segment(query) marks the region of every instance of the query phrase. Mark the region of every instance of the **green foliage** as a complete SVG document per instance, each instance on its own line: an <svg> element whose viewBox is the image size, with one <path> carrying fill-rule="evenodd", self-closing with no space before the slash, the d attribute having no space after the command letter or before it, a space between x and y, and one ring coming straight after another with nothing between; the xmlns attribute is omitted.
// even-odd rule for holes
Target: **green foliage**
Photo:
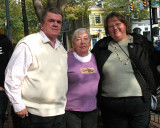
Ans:
<svg viewBox="0 0 160 128"><path fill-rule="evenodd" d="M71 39L73 33L77 28L81 27L88 27L87 24L88 26L88 22L87 21L89 17L90 11L88 10L90 6L91 8L91 6L96 4L94 3L98 0L68 0L65 10L64 15L64 17L68 19L70 24L70 32L68 34L69 39ZM68 41L71 42L71 41L72 40Z"/></svg>
<svg viewBox="0 0 160 128"><path fill-rule="evenodd" d="M10 15L10 19L12 24L12 33L13 43L17 43L20 39L24 37L24 29L22 13L21 3L20 0L9 0ZM35 32L39 31L39 27L40 25L34 10L33 3L31 0L27 0L25 1L27 17L29 29L29 32L30 34ZM7 32L5 24L6 20L5 4L5 0L1 0L3 1L0 1L0 7L1 5L0 12L0 29L2 28L7 36ZM43 2L44 6L45 4L47 0L43 1Z"/></svg>
<svg viewBox="0 0 160 128"><path fill-rule="evenodd" d="M0 3L0 8L1 6L0 11L0 28L3 28L4 30L5 26L5 23L6 19L5 12L4 0L1 0Z"/></svg>
<svg viewBox="0 0 160 128"><path fill-rule="evenodd" d="M76 20L80 17L88 17L90 12L88 11L89 7L95 4L95 0L68 0L68 2L65 9L65 13L64 14L67 19L72 20Z"/></svg>
<svg viewBox="0 0 160 128"><path fill-rule="evenodd" d="M90 13L88 10L90 6L95 5L95 4L97 0L68 0L68 2L65 9L64 16L71 21L70 22L70 23L74 23L76 24L72 24L72 26L76 26L80 22L76 23L80 18L82 21L87 19ZM105 8L106 12L105 15L113 11L117 11L123 14L127 17L132 17L130 16L134 15L140 18L138 19L140 20L148 17L148 13L147 9L140 10L138 6L139 6L139 2L138 1L134 1L134 10L133 12L129 12L128 8L128 4L129 4L128 0L104 0L106 1ZM20 0L9 0L10 13L10 17L12 25L13 42L16 43L22 38L24 37L24 28L22 15L22 11L21 4ZM40 25L36 15L35 12L33 5L32 0L27 0L25 1L27 17L29 29L29 34L39 31ZM1 0L0 3L0 29L3 29L5 33L6 35L7 33L5 23L6 22L5 1L6 0ZM48 0L43 0L42 2L45 9ZM84 24L82 23L81 23L82 25Z"/></svg>
<svg viewBox="0 0 160 128"><path fill-rule="evenodd" d="M26 8L28 23L29 31L30 35L32 33L34 33L40 30L39 27L40 29L40 25L37 17L35 13L34 7L33 6L33 2L30 0L26 0Z"/></svg>
<svg viewBox="0 0 160 128"><path fill-rule="evenodd" d="M141 20L149 17L149 14L148 9L140 9L140 2L143 2L141 1L133 1L133 8L134 8L133 12L130 12L129 9L128 5L131 3L127 0L105 0L106 3L104 5L105 9L105 13L106 15L113 11L118 12L122 14L128 18L130 18L134 15L136 18L137 16L139 21Z"/></svg>
<svg viewBox="0 0 160 128"><path fill-rule="evenodd" d="M22 38L24 37L24 26L23 21L21 4L21 0L9 0L10 16L11 21L12 25L12 32L13 42L16 43ZM64 14L67 19L72 20L76 20L80 18L88 17L89 13L88 8L94 4L95 4L95 0L68 0L68 3L66 7L65 12ZM39 31L40 25L34 9L32 0L25 0L25 2L27 17L29 30L29 34ZM2 28L4 31L6 35L7 33L7 32L5 24L6 18L5 5L4 1L6 0L2 0L0 3L0 6L3 8L0 8L0 29ZM42 3L44 7L45 8L47 4L48 0L43 0Z"/></svg>
<svg viewBox="0 0 160 128"><path fill-rule="evenodd" d="M42 3L45 9L47 6L47 4L48 0L42 0Z"/></svg>
<svg viewBox="0 0 160 128"><path fill-rule="evenodd" d="M10 16L11 23L12 29L12 33L13 43L17 43L19 39L20 40L24 35L23 28L22 15L20 3L15 1L16 0L9 0ZM0 2L2 8L0 8L0 17L1 15L0 22L0 29L1 27L6 35L7 35L7 29L5 25L6 21L6 17L5 2L4 4L5 0L4 0Z"/></svg>
<svg viewBox="0 0 160 128"><path fill-rule="evenodd" d="M12 33L13 43L17 43L23 36L24 38L24 34L23 29L24 28L22 20L23 20L22 17L21 6L20 2L15 2L14 0L10 0L9 6L10 8L10 18L12 25Z"/></svg>

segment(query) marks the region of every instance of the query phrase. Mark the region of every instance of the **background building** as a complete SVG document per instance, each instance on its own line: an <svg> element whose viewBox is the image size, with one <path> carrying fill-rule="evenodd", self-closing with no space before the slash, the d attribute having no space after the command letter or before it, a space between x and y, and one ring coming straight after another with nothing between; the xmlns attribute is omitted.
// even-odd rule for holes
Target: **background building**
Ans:
<svg viewBox="0 0 160 128"><path fill-rule="evenodd" d="M130 20L131 20L130 24L131 32L139 33L140 34L145 36L151 41L153 40L150 38L153 38L154 45L156 46L158 45L157 42L158 40L160 43L160 33L159 29L160 25L160 1L158 0L159 1L151 2L151 12L152 28L151 28L150 21L150 15L148 12L148 16L149 18L139 21L139 18L133 15ZM88 29L92 38L92 43L91 48L93 48L96 42L100 39L101 39L106 36L105 33L104 26L105 10L103 4L106 2L102 0L95 5L89 8L90 13L89 18L89 25ZM144 8L143 1L142 1L140 6L138 7L142 9ZM147 7L149 11L149 4L147 0ZM152 37L151 34L151 30L152 29Z"/></svg>
<svg viewBox="0 0 160 128"><path fill-rule="evenodd" d="M90 10L89 21L89 25L88 29L90 33L92 39L91 42L91 47L92 49L97 41L105 36L104 23L104 10L103 8L96 5L92 5L94 6L90 7L89 12Z"/></svg>

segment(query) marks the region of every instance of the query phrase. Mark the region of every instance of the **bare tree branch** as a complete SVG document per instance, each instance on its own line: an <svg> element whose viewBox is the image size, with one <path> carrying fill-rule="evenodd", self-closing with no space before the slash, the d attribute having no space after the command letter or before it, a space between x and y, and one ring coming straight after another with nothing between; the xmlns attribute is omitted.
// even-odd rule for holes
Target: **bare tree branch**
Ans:
<svg viewBox="0 0 160 128"><path fill-rule="evenodd" d="M63 13L65 8L65 7L68 0L48 0L47 8L48 7L56 7L62 11Z"/></svg>
<svg viewBox="0 0 160 128"><path fill-rule="evenodd" d="M59 9L60 9L63 13L68 0L48 0L47 5L47 7L55 7ZM37 16L39 21L40 21L42 12L44 11L44 6L42 4L41 0L31 0L33 1L33 5Z"/></svg>

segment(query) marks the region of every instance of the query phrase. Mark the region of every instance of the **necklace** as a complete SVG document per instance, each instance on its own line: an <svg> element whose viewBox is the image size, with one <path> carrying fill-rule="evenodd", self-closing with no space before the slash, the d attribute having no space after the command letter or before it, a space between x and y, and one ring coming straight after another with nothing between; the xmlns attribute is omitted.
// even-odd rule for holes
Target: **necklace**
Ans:
<svg viewBox="0 0 160 128"><path fill-rule="evenodd" d="M126 62L123 61L119 55L117 48L114 42L114 44L113 44L112 42L112 46L114 47L115 54L116 52L117 57L119 60L123 65L127 65L129 62L129 58L127 58Z"/></svg>
<svg viewBox="0 0 160 128"><path fill-rule="evenodd" d="M129 65L127 64L131 61L130 60L127 55L127 60L124 62L121 58L118 52L116 44L117 43L119 42L112 42L111 44L114 49L115 52L119 61L124 65ZM131 38L129 36L130 44L131 42Z"/></svg>

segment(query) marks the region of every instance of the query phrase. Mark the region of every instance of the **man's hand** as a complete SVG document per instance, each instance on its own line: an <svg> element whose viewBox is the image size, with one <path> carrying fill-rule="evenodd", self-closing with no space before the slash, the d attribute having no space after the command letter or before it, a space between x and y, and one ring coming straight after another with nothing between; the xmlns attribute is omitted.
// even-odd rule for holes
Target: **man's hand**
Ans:
<svg viewBox="0 0 160 128"><path fill-rule="evenodd" d="M17 112L16 113L19 117L24 118L28 116L28 112L26 108L25 109L21 110L23 111Z"/></svg>
<svg viewBox="0 0 160 128"><path fill-rule="evenodd" d="M75 52L75 50L76 49L72 48L68 51L68 53L73 52Z"/></svg>

